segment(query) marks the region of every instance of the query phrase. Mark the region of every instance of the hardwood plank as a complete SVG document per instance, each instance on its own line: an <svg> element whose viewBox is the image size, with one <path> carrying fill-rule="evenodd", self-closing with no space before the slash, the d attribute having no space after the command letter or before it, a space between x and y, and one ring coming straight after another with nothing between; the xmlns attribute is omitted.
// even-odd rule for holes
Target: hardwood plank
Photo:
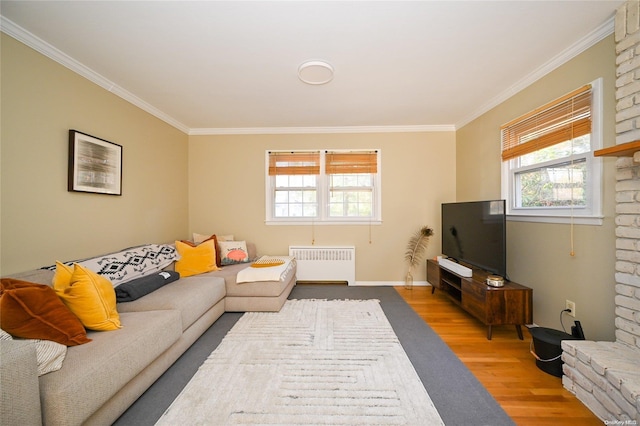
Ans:
<svg viewBox="0 0 640 426"><path fill-rule="evenodd" d="M563 388L561 379L546 373L536 366L534 357L530 354L531 336L527 329L523 327L524 340L519 340L514 326L494 326L492 340L486 340L486 327L449 300L446 296L437 290L431 295L431 287L425 286L408 290L403 287L395 287L398 292L414 310L447 344L497 401L516 424L524 426L555 425L603 425L601 421L571 393Z"/></svg>

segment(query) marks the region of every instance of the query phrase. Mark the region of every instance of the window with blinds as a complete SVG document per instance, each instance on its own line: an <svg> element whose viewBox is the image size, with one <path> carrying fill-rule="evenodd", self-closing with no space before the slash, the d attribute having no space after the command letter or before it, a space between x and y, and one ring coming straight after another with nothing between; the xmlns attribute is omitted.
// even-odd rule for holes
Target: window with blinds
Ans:
<svg viewBox="0 0 640 426"><path fill-rule="evenodd" d="M267 223L292 223L327 222L368 223L380 220L380 150L316 150L314 151L267 151L267 177L266 201Z"/></svg>
<svg viewBox="0 0 640 426"><path fill-rule="evenodd" d="M592 151L601 146L600 124L601 110L601 79L573 91L501 126L501 136L503 168L503 196L507 200L508 214L544 218L556 217L599 216L601 211L600 200L601 161L593 158Z"/></svg>

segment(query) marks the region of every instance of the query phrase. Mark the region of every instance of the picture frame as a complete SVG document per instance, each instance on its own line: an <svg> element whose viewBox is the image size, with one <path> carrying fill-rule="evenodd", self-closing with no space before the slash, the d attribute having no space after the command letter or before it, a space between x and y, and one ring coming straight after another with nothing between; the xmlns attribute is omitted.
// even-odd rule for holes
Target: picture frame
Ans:
<svg viewBox="0 0 640 426"><path fill-rule="evenodd" d="M93 193L122 196L122 166L123 150L122 146L75 130L69 130L69 137L68 191Z"/></svg>

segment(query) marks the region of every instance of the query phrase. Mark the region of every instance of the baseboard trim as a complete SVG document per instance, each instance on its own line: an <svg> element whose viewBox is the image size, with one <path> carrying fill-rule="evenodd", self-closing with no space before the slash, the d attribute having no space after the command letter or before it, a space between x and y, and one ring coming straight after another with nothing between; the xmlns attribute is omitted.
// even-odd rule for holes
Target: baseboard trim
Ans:
<svg viewBox="0 0 640 426"><path fill-rule="evenodd" d="M404 286L404 281L356 281L354 286ZM432 286L426 281L414 281L413 286Z"/></svg>

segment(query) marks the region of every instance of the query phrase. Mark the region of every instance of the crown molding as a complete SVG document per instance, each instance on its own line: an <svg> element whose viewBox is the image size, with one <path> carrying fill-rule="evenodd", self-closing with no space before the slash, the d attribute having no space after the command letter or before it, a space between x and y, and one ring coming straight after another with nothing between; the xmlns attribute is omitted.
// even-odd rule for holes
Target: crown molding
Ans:
<svg viewBox="0 0 640 426"><path fill-rule="evenodd" d="M109 80L71 57L3 16L0 15L0 31L10 36L49 58L71 70L108 91L116 95L183 132L189 134L189 128L175 119Z"/></svg>
<svg viewBox="0 0 640 426"><path fill-rule="evenodd" d="M613 16L582 39L559 54L546 63L541 66L502 93L485 103L478 109L456 124L454 128L459 129L518 93L559 67L580 54L605 38L614 32L615 16Z"/></svg>
<svg viewBox="0 0 640 426"><path fill-rule="evenodd" d="M273 127L239 128L198 128L189 130L189 135L206 135L257 134L319 134L338 133L342 134L347 133L404 133L427 132L444 132L455 131L454 125L407 125L405 126L349 126L327 127Z"/></svg>
<svg viewBox="0 0 640 426"><path fill-rule="evenodd" d="M10 36L110 92L118 96L188 135L221 135L244 134L300 134L363 133L441 132L456 131L500 104L613 33L615 17L613 16L585 37L497 96L491 99L465 118L453 125L418 125L396 126L349 126L327 127L266 127L244 128L190 128L177 120L114 83L8 19L0 14L0 31Z"/></svg>

